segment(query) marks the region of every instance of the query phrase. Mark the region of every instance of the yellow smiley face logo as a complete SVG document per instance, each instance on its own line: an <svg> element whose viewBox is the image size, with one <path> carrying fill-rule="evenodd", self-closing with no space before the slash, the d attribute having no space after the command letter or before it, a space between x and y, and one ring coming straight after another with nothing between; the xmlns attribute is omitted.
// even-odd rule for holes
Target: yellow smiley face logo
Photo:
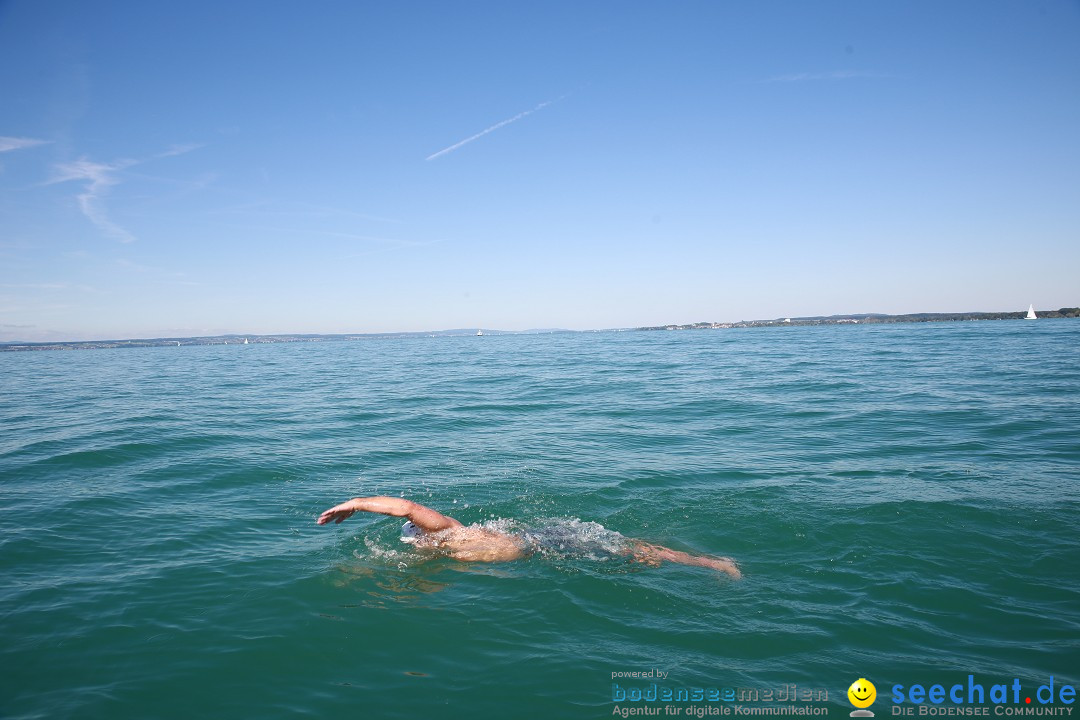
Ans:
<svg viewBox="0 0 1080 720"><path fill-rule="evenodd" d="M848 690L848 697L850 702L857 708L866 708L872 704L876 698L876 689L874 685L864 678L860 678L851 685Z"/></svg>

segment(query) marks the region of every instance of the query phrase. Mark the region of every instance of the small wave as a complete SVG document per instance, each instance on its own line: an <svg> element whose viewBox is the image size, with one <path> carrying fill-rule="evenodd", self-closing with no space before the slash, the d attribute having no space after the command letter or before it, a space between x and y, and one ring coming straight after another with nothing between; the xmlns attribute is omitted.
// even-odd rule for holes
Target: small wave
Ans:
<svg viewBox="0 0 1080 720"><path fill-rule="evenodd" d="M354 557L363 560L369 560L374 559L389 565L396 565L401 562L408 562L413 554L404 552L396 548L382 544L375 539L371 538L364 538L363 540L366 551L355 550L353 553Z"/></svg>

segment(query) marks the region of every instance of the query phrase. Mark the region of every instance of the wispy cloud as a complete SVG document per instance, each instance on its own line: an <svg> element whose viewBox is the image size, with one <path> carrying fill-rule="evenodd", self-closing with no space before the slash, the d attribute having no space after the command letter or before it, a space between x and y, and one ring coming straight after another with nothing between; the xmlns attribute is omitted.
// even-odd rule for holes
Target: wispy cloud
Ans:
<svg viewBox="0 0 1080 720"><path fill-rule="evenodd" d="M166 268L145 265L127 258L116 258L114 261L115 265L129 272L148 275L152 277L158 282L162 284L188 286L197 286L203 283L186 279L187 274L183 272L172 271Z"/></svg>
<svg viewBox="0 0 1080 720"><path fill-rule="evenodd" d="M61 164L56 167L58 174L50 183L56 183L74 180L88 181L85 190L76 197L83 214L105 234L122 242L133 242L136 238L128 231L110 220L102 200L108 193L110 188L119 182L115 174L119 171L136 163L131 160L123 160L112 163L96 163L85 159L69 163Z"/></svg>
<svg viewBox="0 0 1080 720"><path fill-rule="evenodd" d="M91 293L102 293L96 288L83 284L72 284L61 282L54 283L6 283L0 284L0 288L7 289L30 290L52 291L57 290L76 290Z"/></svg>
<svg viewBox="0 0 1080 720"><path fill-rule="evenodd" d="M65 289L69 286L65 283L2 283L0 288L9 289L26 289L49 290Z"/></svg>
<svg viewBox="0 0 1080 720"><path fill-rule="evenodd" d="M395 248L402 248L425 247L441 243L443 239L427 240L418 240L395 237L377 236L348 232L322 229L307 227L298 229L293 227L277 225L258 225L230 223L227 227L251 233L257 233L293 236L297 241L308 242L316 236L345 239Z"/></svg>
<svg viewBox="0 0 1080 720"><path fill-rule="evenodd" d="M24 138L5 136L0 136L0 152L5 152L27 148L50 143L50 141L28 138Z"/></svg>
<svg viewBox="0 0 1080 720"><path fill-rule="evenodd" d="M384 223L400 223L399 219L374 215L353 210L295 201L269 200L253 200L240 204L220 208L211 212L218 215L249 215L259 217L272 217L278 222L276 218L291 217L301 218L306 222L311 220L356 219Z"/></svg>
<svg viewBox="0 0 1080 720"><path fill-rule="evenodd" d="M198 143L189 143L185 144L175 145L168 150L152 156L152 159L171 157L181 155L192 151L204 147L204 144Z"/></svg>
<svg viewBox="0 0 1080 720"><path fill-rule="evenodd" d="M154 269L126 258L116 258L115 262L119 267L141 273L150 271Z"/></svg>
<svg viewBox="0 0 1080 720"><path fill-rule="evenodd" d="M313 230L314 234L366 242L375 243L387 246L398 247L425 247L441 243L442 239L430 240L418 240L359 234L346 232Z"/></svg>
<svg viewBox="0 0 1080 720"><path fill-rule="evenodd" d="M524 111L510 118L497 123L461 141L428 156L425 160L430 161L450 153L488 134L526 117L563 99L562 97L555 100L542 102L530 110Z"/></svg>
<svg viewBox="0 0 1080 720"><path fill-rule="evenodd" d="M124 243L136 241L135 235L111 220L104 204L104 200L111 188L120 182L118 175L121 171L150 160L176 156L201 147L197 145L176 146L144 160L122 159L107 163L94 162L85 158L72 162L59 164L55 166L56 174L48 184L72 181L86 181L85 191L76 196L79 206L84 215L106 235Z"/></svg>
<svg viewBox="0 0 1080 720"><path fill-rule="evenodd" d="M776 76L763 80L764 83L784 83L814 81L822 81L841 80L861 78L888 78L893 76L878 73L848 70L819 73L799 73Z"/></svg>

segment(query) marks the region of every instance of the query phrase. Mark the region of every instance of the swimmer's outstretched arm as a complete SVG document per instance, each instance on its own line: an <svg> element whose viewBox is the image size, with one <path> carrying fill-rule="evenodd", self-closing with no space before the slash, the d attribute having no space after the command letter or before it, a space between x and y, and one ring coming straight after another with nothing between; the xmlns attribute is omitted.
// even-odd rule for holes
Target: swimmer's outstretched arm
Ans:
<svg viewBox="0 0 1080 720"><path fill-rule="evenodd" d="M378 513L398 517L405 517L426 532L435 532L451 528L462 527L462 523L452 518L443 515L432 509L402 498L376 496L363 498L355 498L333 507L323 512L316 521L319 526L333 521L340 523L358 511Z"/></svg>
<svg viewBox="0 0 1080 720"><path fill-rule="evenodd" d="M630 552L635 560L650 565L658 565L665 561L694 566L705 567L724 572L736 580L741 578L741 573L734 561L729 558L706 556L699 556L638 540L631 541Z"/></svg>

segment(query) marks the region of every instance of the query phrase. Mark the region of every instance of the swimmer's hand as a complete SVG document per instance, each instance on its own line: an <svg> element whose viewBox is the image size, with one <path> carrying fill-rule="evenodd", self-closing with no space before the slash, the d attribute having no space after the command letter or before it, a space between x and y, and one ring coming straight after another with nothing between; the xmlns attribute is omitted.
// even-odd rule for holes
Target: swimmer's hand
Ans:
<svg viewBox="0 0 1080 720"><path fill-rule="evenodd" d="M359 505L357 498L340 504L328 509L321 514L315 522L319 525L323 525L333 521L339 524L346 519L350 517L357 511L363 509Z"/></svg>

